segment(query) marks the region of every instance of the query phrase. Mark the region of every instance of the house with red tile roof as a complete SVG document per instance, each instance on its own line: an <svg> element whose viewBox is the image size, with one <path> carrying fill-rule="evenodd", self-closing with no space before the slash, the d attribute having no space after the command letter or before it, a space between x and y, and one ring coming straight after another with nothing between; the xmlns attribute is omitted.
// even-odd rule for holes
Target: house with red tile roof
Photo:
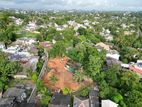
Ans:
<svg viewBox="0 0 142 107"><path fill-rule="evenodd" d="M129 69L135 72L140 75L142 75L142 61L140 60L138 60L136 64L132 65L129 66Z"/></svg>

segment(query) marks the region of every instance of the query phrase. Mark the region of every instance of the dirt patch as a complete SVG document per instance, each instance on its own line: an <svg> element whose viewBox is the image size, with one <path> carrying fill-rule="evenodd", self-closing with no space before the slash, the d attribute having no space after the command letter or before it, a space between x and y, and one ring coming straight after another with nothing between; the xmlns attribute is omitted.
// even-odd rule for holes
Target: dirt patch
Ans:
<svg viewBox="0 0 142 107"><path fill-rule="evenodd" d="M43 76L43 80L45 84L45 85L54 90L58 90L66 88L68 88L74 91L76 91L82 86L79 83L74 81L73 78L73 73L72 73L65 67L69 59L66 57L62 58L56 58L49 60L48 65L48 67L52 70ZM52 76L56 77L56 82L51 81L51 77L54 77Z"/></svg>

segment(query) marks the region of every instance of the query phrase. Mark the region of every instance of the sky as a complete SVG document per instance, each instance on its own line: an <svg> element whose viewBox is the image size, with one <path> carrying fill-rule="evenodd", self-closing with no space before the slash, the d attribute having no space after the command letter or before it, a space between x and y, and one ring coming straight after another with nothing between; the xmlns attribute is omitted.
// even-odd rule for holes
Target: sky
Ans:
<svg viewBox="0 0 142 107"><path fill-rule="evenodd" d="M131 11L142 11L142 0L0 0L0 8L11 8L28 9L48 9L65 10L75 9L82 10L112 10L110 11L114 10Z"/></svg>

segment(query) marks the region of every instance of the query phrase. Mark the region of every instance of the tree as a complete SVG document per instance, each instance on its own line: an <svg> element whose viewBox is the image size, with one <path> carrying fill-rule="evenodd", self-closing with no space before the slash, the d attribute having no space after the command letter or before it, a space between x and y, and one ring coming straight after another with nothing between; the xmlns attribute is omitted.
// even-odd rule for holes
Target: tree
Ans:
<svg viewBox="0 0 142 107"><path fill-rule="evenodd" d="M15 26L13 25L9 19L9 16L6 14L5 13L1 19L0 20L1 20L0 24L1 22L2 26L0 26L0 41L4 42L6 49L7 47L7 45L16 40L17 35L16 34L14 31L15 30Z"/></svg>
<svg viewBox="0 0 142 107"><path fill-rule="evenodd" d="M37 90L38 94L40 94L41 97L40 100L42 106L47 106L49 103L52 97L51 91L46 87L45 86L43 82L44 81L37 80L36 85L37 86Z"/></svg>
<svg viewBox="0 0 142 107"><path fill-rule="evenodd" d="M14 62L10 61L6 55L4 53L0 52L0 76L1 74L0 83L0 90L6 89L5 88L8 83L8 82L10 79L10 78L14 77L12 76L23 69L21 68L19 63L18 62Z"/></svg>
<svg viewBox="0 0 142 107"><path fill-rule="evenodd" d="M65 53L66 51L66 47L63 41L60 41L56 42L56 43L53 47L49 52L49 57L53 57L53 58L58 56L62 57Z"/></svg>
<svg viewBox="0 0 142 107"><path fill-rule="evenodd" d="M91 79L94 79L96 75L96 74L100 72L104 63L105 57L104 56L104 52L102 51L101 53L95 48L91 45L86 44L88 45L86 45L86 50L85 57L83 63L84 68L87 74L91 77L93 78Z"/></svg>
<svg viewBox="0 0 142 107"><path fill-rule="evenodd" d="M120 103L118 102L123 101L123 96L119 93L118 92L116 93L112 96L112 100L117 103Z"/></svg>
<svg viewBox="0 0 142 107"><path fill-rule="evenodd" d="M81 27L76 31L81 35L86 35L87 33L86 29Z"/></svg>
<svg viewBox="0 0 142 107"><path fill-rule="evenodd" d="M74 75L73 79L78 82L82 82L83 81L85 77L84 73L80 71L76 71Z"/></svg>
<svg viewBox="0 0 142 107"><path fill-rule="evenodd" d="M142 99L141 101L142 96L142 92L141 91L133 90L132 91L128 91L126 94L125 101L127 106L130 107L141 107L142 103Z"/></svg>
<svg viewBox="0 0 142 107"><path fill-rule="evenodd" d="M100 90L99 95L101 98L105 99L109 97L110 92L109 88L110 90L109 85L108 83L107 85L107 83L104 79L99 85Z"/></svg>
<svg viewBox="0 0 142 107"><path fill-rule="evenodd" d="M65 88L63 89L62 90L63 94L66 95L71 93L72 92L69 88Z"/></svg>
<svg viewBox="0 0 142 107"><path fill-rule="evenodd" d="M78 50L76 48L72 48L74 49L69 50L67 54L69 58L70 57L73 61L79 61L78 54Z"/></svg>
<svg viewBox="0 0 142 107"><path fill-rule="evenodd" d="M32 79L35 83L38 79L37 73L33 73L31 79L32 77Z"/></svg>
<svg viewBox="0 0 142 107"><path fill-rule="evenodd" d="M52 76L49 78L50 80L53 84L57 82L58 80L58 78L57 77L53 75L54 76Z"/></svg>
<svg viewBox="0 0 142 107"><path fill-rule="evenodd" d="M125 71L127 72L123 72L121 73L120 82L120 87L124 89L125 91L134 90L132 89L137 89L138 88L139 90L140 81L140 77L139 79L138 75L131 71Z"/></svg>
<svg viewBox="0 0 142 107"><path fill-rule="evenodd" d="M108 70L105 74L105 78L108 84L109 82L110 86L117 87L119 83L119 75L118 77L119 73L119 69L120 70L119 66L115 65L110 68Z"/></svg>
<svg viewBox="0 0 142 107"><path fill-rule="evenodd" d="M127 107L125 106L132 107L140 107L141 103L141 99L142 91L141 93L142 85L140 81L140 77L139 79L138 75L131 71L127 70L123 70L118 67L120 66L116 66L114 65L105 72L101 72L101 74L97 75L97 78L96 78L98 82L99 88L100 97L104 99L110 99L118 104L123 107Z"/></svg>
<svg viewBox="0 0 142 107"><path fill-rule="evenodd" d="M85 87L81 89L76 95L80 97L88 97L89 96L90 88L89 87Z"/></svg>

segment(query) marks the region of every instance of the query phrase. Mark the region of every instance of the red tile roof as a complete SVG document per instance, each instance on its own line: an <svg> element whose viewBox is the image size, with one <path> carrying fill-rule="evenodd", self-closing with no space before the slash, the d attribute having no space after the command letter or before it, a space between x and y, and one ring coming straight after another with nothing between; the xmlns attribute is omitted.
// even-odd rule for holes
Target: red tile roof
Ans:
<svg viewBox="0 0 142 107"><path fill-rule="evenodd" d="M141 75L142 75L142 70L133 66L129 66L129 69Z"/></svg>

